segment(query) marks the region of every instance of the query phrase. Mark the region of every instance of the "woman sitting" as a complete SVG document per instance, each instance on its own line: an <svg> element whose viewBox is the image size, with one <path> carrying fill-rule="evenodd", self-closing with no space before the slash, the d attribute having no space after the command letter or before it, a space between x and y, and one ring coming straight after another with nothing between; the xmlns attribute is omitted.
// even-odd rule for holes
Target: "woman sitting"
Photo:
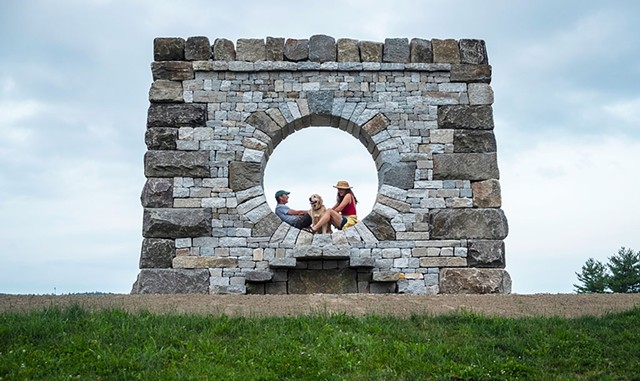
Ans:
<svg viewBox="0 0 640 381"><path fill-rule="evenodd" d="M317 233L325 223L330 223L338 229L341 230L354 225L358 222L357 217L356 208L357 200L348 182L346 181L338 181L336 186L333 187L337 189L336 204L331 208L327 209L325 213L320 218L316 223L306 230L312 233Z"/></svg>

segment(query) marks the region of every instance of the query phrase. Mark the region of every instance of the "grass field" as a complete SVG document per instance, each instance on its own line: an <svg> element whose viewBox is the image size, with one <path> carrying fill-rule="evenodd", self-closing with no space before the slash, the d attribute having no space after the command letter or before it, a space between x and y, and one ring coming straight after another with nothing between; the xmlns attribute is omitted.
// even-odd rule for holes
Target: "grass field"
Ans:
<svg viewBox="0 0 640 381"><path fill-rule="evenodd" d="M342 314L322 314L294 317L240 317L172 314L130 313L120 310L89 312L76 306L23 313L5 312L0 314L0 380L383 380L640 380L640 308L605 316L568 319L553 317L508 318L489 317L463 312L442 316L418 315L408 318L374 316L354 317Z"/></svg>

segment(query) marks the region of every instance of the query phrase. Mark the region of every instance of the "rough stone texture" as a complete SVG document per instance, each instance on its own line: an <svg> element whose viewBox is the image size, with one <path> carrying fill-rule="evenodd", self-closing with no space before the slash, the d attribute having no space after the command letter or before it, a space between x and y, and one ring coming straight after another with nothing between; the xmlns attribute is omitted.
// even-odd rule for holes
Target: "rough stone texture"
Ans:
<svg viewBox="0 0 640 381"><path fill-rule="evenodd" d="M428 293L428 291L424 281L422 280L414 280L400 279L397 283L398 289L398 293L402 294L406 294L423 295Z"/></svg>
<svg viewBox="0 0 640 381"><path fill-rule="evenodd" d="M415 63L433 63L433 51L431 41L429 40L415 38L410 41L410 62Z"/></svg>
<svg viewBox="0 0 640 381"><path fill-rule="evenodd" d="M500 183L496 178L483 181L475 182L471 184L473 196L473 206L476 208L501 208L501 190Z"/></svg>
<svg viewBox="0 0 640 381"><path fill-rule="evenodd" d="M207 294L209 291L209 269L203 269L188 270L182 269L142 269L139 274L137 279L133 286L132 293L135 294Z"/></svg>
<svg viewBox="0 0 640 381"><path fill-rule="evenodd" d="M438 124L440 128L447 129L463 129L486 130L493 130L494 128L492 107L488 105L475 106L459 105L452 106L442 106L438 107Z"/></svg>
<svg viewBox="0 0 640 381"><path fill-rule="evenodd" d="M469 105L489 105L493 103L494 99L494 94L492 89L490 85L486 83L471 83L467 85L468 89Z"/></svg>
<svg viewBox="0 0 640 381"><path fill-rule="evenodd" d="M216 257L188 256L176 256L173 260L173 268L186 268L190 269L201 268L231 268L236 266L238 261L237 259L225 257L220 258Z"/></svg>
<svg viewBox="0 0 640 381"><path fill-rule="evenodd" d="M322 115L326 115L331 114L333 104L334 96L333 92L325 91L315 91L308 94L309 98L308 100L309 108L310 112L316 114Z"/></svg>
<svg viewBox="0 0 640 381"><path fill-rule="evenodd" d="M360 53L358 45L358 41L353 39L337 39L337 58L338 62L360 62Z"/></svg>
<svg viewBox="0 0 640 381"><path fill-rule="evenodd" d="M246 61L250 62L263 61L266 59L266 47L264 39L237 39L236 50L236 61Z"/></svg>
<svg viewBox="0 0 640 381"><path fill-rule="evenodd" d="M147 123L147 127L191 127L204 126L206 123L207 112L206 105L202 104L151 104L148 110Z"/></svg>
<svg viewBox="0 0 640 381"><path fill-rule="evenodd" d="M495 136L492 131L482 130L481 131L475 130L455 130L454 137L454 153L484 153L497 152L497 146Z"/></svg>
<svg viewBox="0 0 640 381"><path fill-rule="evenodd" d="M281 132L281 127L266 113L262 111L257 112L253 113L244 121L248 124L260 130L272 138Z"/></svg>
<svg viewBox="0 0 640 381"><path fill-rule="evenodd" d="M140 199L143 207L156 208L169 208L173 206L173 180L169 178L148 178L143 189Z"/></svg>
<svg viewBox="0 0 640 381"><path fill-rule="evenodd" d="M375 212L372 212L364 218L362 222L367 226L377 239L381 241L390 240L395 240L395 231L390 223L387 219Z"/></svg>
<svg viewBox="0 0 640 381"><path fill-rule="evenodd" d="M498 269L483 269L471 268L469 269L443 269L440 273L440 292L444 294L493 294L498 293L503 294L507 294L511 292L511 279L509 275L506 271Z"/></svg>
<svg viewBox="0 0 640 381"><path fill-rule="evenodd" d="M495 179L499 179L499 172L497 162L497 158L495 153L454 153L452 154L441 154L433 155L433 178L437 180L454 180L467 179L473 181L478 180Z"/></svg>
<svg viewBox="0 0 640 381"><path fill-rule="evenodd" d="M329 245L322 249L322 257L326 259L350 259L350 247L347 246Z"/></svg>
<svg viewBox="0 0 640 381"><path fill-rule="evenodd" d="M378 194L376 201L381 204L389 207L401 213L411 213L411 204L406 202L400 201L396 199L382 195L383 194Z"/></svg>
<svg viewBox="0 0 640 381"><path fill-rule="evenodd" d="M389 119L384 115L380 113L373 117L373 118L363 125L362 129L371 136L374 136L388 127L390 123Z"/></svg>
<svg viewBox="0 0 640 381"><path fill-rule="evenodd" d="M499 240L506 238L508 231L508 225L502 209L442 209L430 214L431 238L436 239L476 239Z"/></svg>
<svg viewBox="0 0 640 381"><path fill-rule="evenodd" d="M153 80L157 80L180 81L194 79L195 73L191 62L177 61L165 61L161 62L154 62L151 64Z"/></svg>
<svg viewBox="0 0 640 381"><path fill-rule="evenodd" d="M176 150L176 141L178 138L178 128L170 128L154 127L146 130L145 135L145 143L148 150Z"/></svg>
<svg viewBox="0 0 640 381"><path fill-rule="evenodd" d="M408 189L413 188L416 169L416 162L402 162L383 166L379 171L379 179L381 183L402 189Z"/></svg>
<svg viewBox="0 0 640 381"><path fill-rule="evenodd" d="M154 39L154 61L177 61L184 60L184 54L185 40L182 38L163 38L159 37Z"/></svg>
<svg viewBox="0 0 640 381"><path fill-rule="evenodd" d="M466 82L473 83L477 82L482 83L490 83L492 75L492 70L490 65L476 65L463 64L459 65L453 65L451 69L450 78L452 82Z"/></svg>
<svg viewBox="0 0 640 381"><path fill-rule="evenodd" d="M145 208L143 216L143 237L148 238L173 238L192 237L211 236L211 224L212 214L210 209L194 208Z"/></svg>
<svg viewBox="0 0 640 381"><path fill-rule="evenodd" d="M336 52L336 43L334 38L326 35L312 35L309 41L309 60L315 62L324 62L337 61Z"/></svg>
<svg viewBox="0 0 640 381"><path fill-rule="evenodd" d="M383 54L383 49L384 45L383 43L366 41L360 41L359 44L360 54L362 62L382 62Z"/></svg>
<svg viewBox="0 0 640 381"><path fill-rule="evenodd" d="M257 223L256 224L253 230L253 236L258 237L271 237L275 232L282 222L279 217L272 213L270 213Z"/></svg>
<svg viewBox="0 0 640 381"><path fill-rule="evenodd" d="M204 151L147 151L144 158L145 166L145 176L150 177L177 177L181 176L202 177L207 177L210 175L209 166L209 154Z"/></svg>
<svg viewBox="0 0 640 381"><path fill-rule="evenodd" d="M460 257L421 257L420 260L420 267L432 268L437 267L467 267L467 259Z"/></svg>
<svg viewBox="0 0 640 381"><path fill-rule="evenodd" d="M261 184L261 167L259 163L242 162L234 161L229 164L229 185L232 190L239 191L253 187Z"/></svg>
<svg viewBox="0 0 640 381"><path fill-rule="evenodd" d="M410 54L409 41L407 38L387 38L385 42L383 50L383 62L400 63L405 63L409 62L410 58Z"/></svg>
<svg viewBox="0 0 640 381"><path fill-rule="evenodd" d="M272 268L294 268L297 266L297 262L296 258L274 258L269 262L269 266Z"/></svg>
<svg viewBox="0 0 640 381"><path fill-rule="evenodd" d="M213 50L213 54L214 60L223 61L236 61L236 54L234 45L232 41L223 38L219 38L214 41Z"/></svg>
<svg viewBox="0 0 640 381"><path fill-rule="evenodd" d="M157 80L152 83L151 88L149 92L149 98L150 102L183 102L183 93L182 82L165 80Z"/></svg>
<svg viewBox="0 0 640 381"><path fill-rule="evenodd" d="M207 60L211 58L212 54L211 45L208 38L203 36L195 36L187 38L185 45L185 59L189 61L202 60Z"/></svg>
<svg viewBox="0 0 640 381"><path fill-rule="evenodd" d="M475 64L473 65L482 64L488 64L488 60L485 42L483 40L469 39L462 39L459 41L460 51L460 55L461 63L466 64Z"/></svg>
<svg viewBox="0 0 640 381"><path fill-rule="evenodd" d="M245 274L245 277L248 282L265 282L270 281L273 277L273 273L269 271L250 271Z"/></svg>
<svg viewBox="0 0 640 381"><path fill-rule="evenodd" d="M266 55L265 59L268 61L284 61L284 46L285 38L267 37L266 40Z"/></svg>
<svg viewBox="0 0 640 381"><path fill-rule="evenodd" d="M473 267L505 268L506 264L505 257L505 245L503 240L471 240L468 244L467 256L468 266Z"/></svg>
<svg viewBox="0 0 640 381"><path fill-rule="evenodd" d="M291 270L289 274L288 291L291 294L311 294L316 293L339 294L357 293L357 271L350 269L328 269L320 271L306 270Z"/></svg>
<svg viewBox="0 0 640 381"><path fill-rule="evenodd" d="M378 272L374 272L372 275L372 281L375 282L395 282L399 280L400 278L400 273L395 271L382 271Z"/></svg>
<svg viewBox="0 0 640 381"><path fill-rule="evenodd" d="M284 46L284 57L287 61L291 61L296 62L305 60L309 58L309 39L287 39Z"/></svg>
<svg viewBox="0 0 640 381"><path fill-rule="evenodd" d="M433 63L447 63L456 64L460 63L460 52L457 40L451 39L439 40L441 39L432 39L433 57Z"/></svg>
<svg viewBox="0 0 640 381"><path fill-rule="evenodd" d="M375 260L372 258L359 258L355 257L357 258L352 258L351 257L349 266L353 268L371 268L375 267Z"/></svg>
<svg viewBox="0 0 640 381"><path fill-rule="evenodd" d="M167 239L145 238L142 243L141 254L139 265L139 268L171 268L172 264L172 260L175 256L175 241L172 239Z"/></svg>

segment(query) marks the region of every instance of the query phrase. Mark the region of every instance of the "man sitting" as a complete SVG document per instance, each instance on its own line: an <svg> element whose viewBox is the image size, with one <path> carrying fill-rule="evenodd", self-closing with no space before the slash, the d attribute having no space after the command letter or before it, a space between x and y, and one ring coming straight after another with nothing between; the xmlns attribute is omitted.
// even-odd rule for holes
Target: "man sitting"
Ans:
<svg viewBox="0 0 640 381"><path fill-rule="evenodd" d="M278 217L285 222L299 229L311 227L312 219L308 212L303 210L295 210L290 208L286 205L288 201L290 192L282 190L276 191L275 197L278 203L275 209L275 212Z"/></svg>

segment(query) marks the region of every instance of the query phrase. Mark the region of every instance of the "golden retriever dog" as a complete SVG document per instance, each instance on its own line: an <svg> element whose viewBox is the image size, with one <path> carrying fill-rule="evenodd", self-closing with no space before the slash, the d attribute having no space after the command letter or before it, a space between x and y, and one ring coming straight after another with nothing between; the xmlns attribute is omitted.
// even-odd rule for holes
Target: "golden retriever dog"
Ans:
<svg viewBox="0 0 640 381"><path fill-rule="evenodd" d="M323 214L325 213L326 209L321 196L317 194L312 194L309 198L311 208L308 212L312 219L312 225L315 225ZM327 222L326 224L322 226L318 232L322 234L332 233L331 223Z"/></svg>

